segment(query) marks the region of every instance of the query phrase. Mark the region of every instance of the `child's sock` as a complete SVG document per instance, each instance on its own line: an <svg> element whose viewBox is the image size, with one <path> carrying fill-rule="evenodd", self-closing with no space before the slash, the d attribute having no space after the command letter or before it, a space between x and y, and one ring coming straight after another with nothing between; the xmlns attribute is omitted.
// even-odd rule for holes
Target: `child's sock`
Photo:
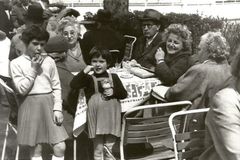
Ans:
<svg viewBox="0 0 240 160"><path fill-rule="evenodd" d="M31 160L42 160L42 156L38 156L40 157L32 157Z"/></svg>
<svg viewBox="0 0 240 160"><path fill-rule="evenodd" d="M52 160L64 160L64 156L60 157L55 157L57 156L52 155Z"/></svg>

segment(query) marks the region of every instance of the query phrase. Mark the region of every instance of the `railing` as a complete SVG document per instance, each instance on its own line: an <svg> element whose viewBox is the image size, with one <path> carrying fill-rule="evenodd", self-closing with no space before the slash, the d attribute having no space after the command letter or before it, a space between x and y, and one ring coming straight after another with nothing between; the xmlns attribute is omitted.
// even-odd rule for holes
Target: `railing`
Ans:
<svg viewBox="0 0 240 160"><path fill-rule="evenodd" d="M221 5L236 4L240 4L240 0L129 0L129 6L189 6L208 5ZM105 0L66 0L64 1L68 6L75 7L99 7L103 6L103 1Z"/></svg>

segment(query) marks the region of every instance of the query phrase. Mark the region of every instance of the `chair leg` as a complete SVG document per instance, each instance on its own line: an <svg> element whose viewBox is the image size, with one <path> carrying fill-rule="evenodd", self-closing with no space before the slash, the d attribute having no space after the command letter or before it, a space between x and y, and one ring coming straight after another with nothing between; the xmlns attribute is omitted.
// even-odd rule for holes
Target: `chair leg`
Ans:
<svg viewBox="0 0 240 160"><path fill-rule="evenodd" d="M104 145L104 149L110 156L113 160L117 160L116 159L111 152L108 147Z"/></svg>
<svg viewBox="0 0 240 160"><path fill-rule="evenodd" d="M74 160L78 159L77 158L77 154L76 156L77 152L76 154L77 144L75 137L74 139L73 143L74 141L73 146L74 144L73 149L73 154Z"/></svg>
<svg viewBox="0 0 240 160"><path fill-rule="evenodd" d="M17 147L15 158L15 160L18 160L19 158L19 144Z"/></svg>
<svg viewBox="0 0 240 160"><path fill-rule="evenodd" d="M6 151L7 140L8 136L9 129L9 125L8 122L6 126L5 137L3 147L2 153L1 160L4 160Z"/></svg>

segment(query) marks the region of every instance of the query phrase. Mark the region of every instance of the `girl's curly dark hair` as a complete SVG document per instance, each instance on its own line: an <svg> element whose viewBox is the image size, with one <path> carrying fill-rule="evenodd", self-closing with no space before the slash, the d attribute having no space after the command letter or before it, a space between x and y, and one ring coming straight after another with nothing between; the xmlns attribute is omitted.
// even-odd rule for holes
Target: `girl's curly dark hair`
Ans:
<svg viewBox="0 0 240 160"><path fill-rule="evenodd" d="M108 66L111 65L113 60L112 61L112 56L109 50L101 47L99 46L94 46L89 53L90 59L91 60L93 59L91 58L96 58L101 57L106 60Z"/></svg>

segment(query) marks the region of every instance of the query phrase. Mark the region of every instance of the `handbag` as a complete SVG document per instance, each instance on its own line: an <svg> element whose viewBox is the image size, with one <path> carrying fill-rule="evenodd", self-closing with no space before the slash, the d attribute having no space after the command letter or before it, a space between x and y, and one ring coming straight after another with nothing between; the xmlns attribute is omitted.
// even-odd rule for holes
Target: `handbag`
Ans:
<svg viewBox="0 0 240 160"><path fill-rule="evenodd" d="M79 90L78 101L75 114L73 126L73 135L74 137L78 137L82 132L85 128L87 119L87 104L85 94L83 89L81 89Z"/></svg>

